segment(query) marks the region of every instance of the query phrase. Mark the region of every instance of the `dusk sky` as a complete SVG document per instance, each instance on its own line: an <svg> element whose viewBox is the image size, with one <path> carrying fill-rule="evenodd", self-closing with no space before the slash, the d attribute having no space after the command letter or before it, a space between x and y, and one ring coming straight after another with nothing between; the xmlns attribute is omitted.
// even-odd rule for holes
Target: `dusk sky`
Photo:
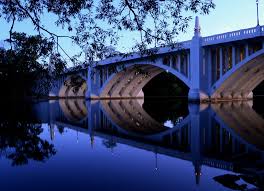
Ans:
<svg viewBox="0 0 264 191"><path fill-rule="evenodd" d="M230 191L238 190L257 191L264 189L264 18L264 0L0 0L0 187L0 191L16 191L20 190L33 191L80 191L84 190L103 191ZM207 12L214 2L215 6L207 16L185 10L195 10L199 12ZM173 34L185 29L189 20L189 25L185 33ZM257 1L259 10L259 23L257 17ZM9 24L3 16L11 17ZM55 23L65 24L64 29ZM198 15L200 28L196 25Z"/></svg>
<svg viewBox="0 0 264 191"><path fill-rule="evenodd" d="M256 0L215 0L216 8L212 10L210 14L205 16L199 15L200 19L201 29L202 36L207 36L230 31L253 27L256 26ZM135 41L138 36L127 32L122 32L122 36L118 45L117 50L124 52L130 51ZM43 24L51 31L58 34L68 34L68 30L55 27L52 23L53 23L52 17L46 15L43 20ZM34 28L30 22L24 22L19 23L17 22L15 26L14 31L25 32L29 34L34 34ZM8 38L9 34L10 24L6 23L6 21L0 18L0 40ZM72 45L70 40L63 39L60 43L68 53L70 56L77 52L77 47ZM180 34L177 39L180 41L192 39L193 34L194 20L190 22L190 26L186 34ZM260 0L259 4L260 20L260 25L264 24L264 0Z"/></svg>

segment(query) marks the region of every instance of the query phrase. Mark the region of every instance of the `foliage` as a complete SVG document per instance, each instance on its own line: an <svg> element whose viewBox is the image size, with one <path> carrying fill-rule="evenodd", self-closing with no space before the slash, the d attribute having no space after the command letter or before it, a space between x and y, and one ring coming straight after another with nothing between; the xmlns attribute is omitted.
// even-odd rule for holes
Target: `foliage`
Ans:
<svg viewBox="0 0 264 191"><path fill-rule="evenodd" d="M59 51L66 55L76 65L86 66L96 63L95 61L117 55L129 56L129 54L122 54L114 49L118 42L121 32L126 31L132 32L133 34L138 33L139 41L135 42L133 51L139 51L141 55L147 55L154 59L157 48L149 49L147 48L168 45L175 46L176 38L179 33L185 31L191 18L191 13L204 14L208 14L215 6L212 0L0 0L0 17L11 24L9 35L10 50L1 50L0 53L1 64L5 63L9 74L0 73L0 77L3 83L7 81L8 86L5 89L10 93L9 87L13 83L13 95L22 92L27 95L32 95L37 92L40 94L47 94L53 79L60 74L66 68L66 63L62 58ZM70 57L60 44L60 38L69 38L85 52L85 62L79 59L83 55L81 54ZM28 36L23 33L16 33L13 31L16 23L25 21L30 20L38 33L38 36ZM58 35L42 24L45 16L56 20L52 20L57 27L61 27L68 30L68 35ZM76 91L83 82L77 80Z"/></svg>
<svg viewBox="0 0 264 191"><path fill-rule="evenodd" d="M84 84L85 86L86 81L81 77L78 75L73 75L71 76L70 76L69 80L65 81L64 84L65 86L72 87L73 89L73 91L76 95L77 93Z"/></svg>
<svg viewBox="0 0 264 191"><path fill-rule="evenodd" d="M0 65L2 70L0 74L1 84L9 95L13 91L17 98L19 94L30 95L30 96L38 94L46 94L49 89L52 82L65 68L65 62L61 59L60 55L56 52L54 44L51 40L42 37L38 35L36 36L28 36L24 33L13 33L12 38L7 41L11 40L13 45L12 49L8 50L0 49Z"/></svg>
<svg viewBox="0 0 264 191"><path fill-rule="evenodd" d="M191 19L191 13L204 14L208 14L215 6L212 0L0 0L0 15L8 22L12 23L10 30L10 39L14 25L17 21L21 22L29 18L41 36L46 35L50 35L54 43L57 43L58 48L62 48L59 44L59 38L70 38L82 48L86 52L87 60L92 61L96 59L101 59L109 56L109 49L116 45L119 39L120 31L126 31L139 32L140 40L136 42L134 47L136 51L141 51L150 46L162 46L166 44L173 44L178 33L186 30ZM63 36L53 33L43 25L42 19L47 14L56 15L55 25L67 28L70 33L75 35Z"/></svg>

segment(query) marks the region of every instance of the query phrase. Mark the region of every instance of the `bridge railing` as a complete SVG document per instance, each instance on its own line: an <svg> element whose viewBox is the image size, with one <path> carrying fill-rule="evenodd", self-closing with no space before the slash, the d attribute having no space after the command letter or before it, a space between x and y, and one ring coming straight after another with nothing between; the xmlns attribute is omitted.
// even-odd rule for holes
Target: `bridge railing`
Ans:
<svg viewBox="0 0 264 191"><path fill-rule="evenodd" d="M256 27L234 31L216 35L205 37L203 39L202 45L204 46L216 44L228 42L233 41L241 40L255 37L264 35L264 26L258 26Z"/></svg>
<svg viewBox="0 0 264 191"><path fill-rule="evenodd" d="M147 49L151 52L152 50L154 54L155 52L155 55L160 55L175 52L183 50L190 49L191 44L191 40L187 40L189 41L185 41L162 47L153 48L151 49ZM125 55L116 56L108 58L105 59L98 62L98 65L105 65L120 62L124 62L126 61L139 59L146 58L150 56L149 54L141 55L140 52L133 52L135 53L130 53L125 56Z"/></svg>

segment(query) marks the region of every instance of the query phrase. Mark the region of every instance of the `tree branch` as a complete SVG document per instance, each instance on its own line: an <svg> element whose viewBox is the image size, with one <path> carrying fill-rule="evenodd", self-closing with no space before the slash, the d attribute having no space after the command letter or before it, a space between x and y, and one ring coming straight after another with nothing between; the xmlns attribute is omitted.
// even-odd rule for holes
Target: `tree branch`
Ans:
<svg viewBox="0 0 264 191"><path fill-rule="evenodd" d="M129 9L132 13L134 17L134 19L138 28L139 31L143 31L144 32L153 38L159 40L165 40L163 39L158 37L154 35L153 35L144 29L139 22L138 17L138 16L135 12L133 8L129 2L127 1L129 0L125 0L125 2Z"/></svg>
<svg viewBox="0 0 264 191"><path fill-rule="evenodd" d="M12 42L12 32L16 18L14 15L13 11L12 14L13 16L12 23L11 27L9 31L10 38L10 42L11 50L13 49Z"/></svg>
<svg viewBox="0 0 264 191"><path fill-rule="evenodd" d="M20 4L18 0L15 0L16 3L21 10L25 13L26 13L26 14L37 28L42 30L49 34L49 35L54 36L58 38L69 38L73 40L75 39L71 36L69 36L63 35L65 36L58 35L52 32L51 32L40 25L27 10Z"/></svg>

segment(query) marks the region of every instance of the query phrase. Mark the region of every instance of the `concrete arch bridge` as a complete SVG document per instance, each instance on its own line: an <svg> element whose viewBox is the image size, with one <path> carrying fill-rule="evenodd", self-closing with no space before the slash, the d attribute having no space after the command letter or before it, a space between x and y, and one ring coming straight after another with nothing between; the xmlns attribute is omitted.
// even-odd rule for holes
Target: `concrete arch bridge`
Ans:
<svg viewBox="0 0 264 191"><path fill-rule="evenodd" d="M152 55L142 55L135 53L125 56L118 56L99 61L96 65L85 67L68 69L56 83L50 93L50 96L63 97L83 97L93 99L118 98L131 98L144 97L143 87L152 79L162 72L166 72L170 73L185 84L189 88L188 99L194 101L199 101L249 99L253 97L252 90L264 80L264 26L259 26L252 28L229 32L206 37L201 36L201 30L198 17L196 19L193 38L189 41L181 42L175 47L170 46L154 49ZM77 91L73 91L73 87L65 85L70 76L76 76L84 82Z"/></svg>

